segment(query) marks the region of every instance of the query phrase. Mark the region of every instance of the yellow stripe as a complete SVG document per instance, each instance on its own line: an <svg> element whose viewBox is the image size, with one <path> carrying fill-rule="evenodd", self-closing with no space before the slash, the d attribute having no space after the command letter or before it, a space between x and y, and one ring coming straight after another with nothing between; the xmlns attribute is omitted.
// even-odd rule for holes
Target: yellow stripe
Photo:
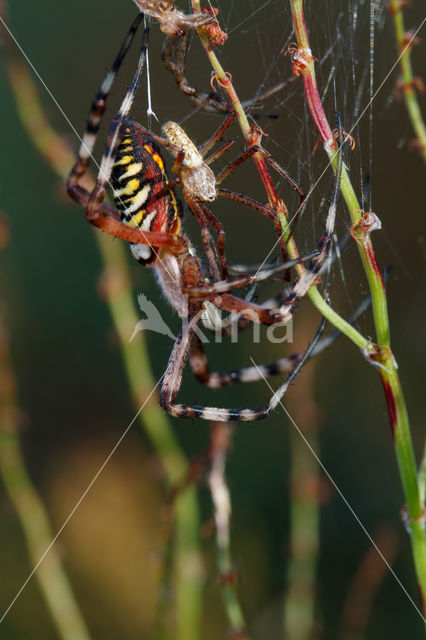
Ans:
<svg viewBox="0 0 426 640"><path fill-rule="evenodd" d="M119 178L120 181L127 178L135 175L141 171L143 166L142 163L134 163L129 165L126 172L122 175Z"/></svg>
<svg viewBox="0 0 426 640"><path fill-rule="evenodd" d="M127 225L133 227L139 227L143 220L144 215L146 210L142 210L140 211L134 215L132 217L129 221L125 221Z"/></svg>
<svg viewBox="0 0 426 640"><path fill-rule="evenodd" d="M139 188L140 184L140 183L139 179L135 178L128 182L126 186L121 189L118 190L114 190L114 196L116 197L120 197L124 195L132 196L137 190Z"/></svg>
<svg viewBox="0 0 426 640"><path fill-rule="evenodd" d="M127 156L124 156L119 160L115 162L115 165L126 165L133 161L133 156L129 155L125 155Z"/></svg>
<svg viewBox="0 0 426 640"><path fill-rule="evenodd" d="M131 214L139 209L146 203L149 197L151 189L151 184L146 184L143 188L138 191L134 196L126 200L126 205L131 202L130 206L126 206L124 211L127 215Z"/></svg>

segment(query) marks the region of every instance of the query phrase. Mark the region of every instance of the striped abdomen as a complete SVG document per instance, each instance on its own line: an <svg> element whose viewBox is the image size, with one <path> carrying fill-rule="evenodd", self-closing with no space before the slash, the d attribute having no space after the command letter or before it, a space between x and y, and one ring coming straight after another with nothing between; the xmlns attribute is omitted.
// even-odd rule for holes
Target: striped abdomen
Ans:
<svg viewBox="0 0 426 640"><path fill-rule="evenodd" d="M145 136L136 122L126 119L113 167L111 179L115 203L123 223L148 231L178 234L180 230L182 213L181 205L177 200L172 189L159 199L154 198L166 186L168 181L163 160L158 147L154 142ZM131 245L132 251L136 259L144 264L149 264L155 261L157 254L157 250L147 245Z"/></svg>

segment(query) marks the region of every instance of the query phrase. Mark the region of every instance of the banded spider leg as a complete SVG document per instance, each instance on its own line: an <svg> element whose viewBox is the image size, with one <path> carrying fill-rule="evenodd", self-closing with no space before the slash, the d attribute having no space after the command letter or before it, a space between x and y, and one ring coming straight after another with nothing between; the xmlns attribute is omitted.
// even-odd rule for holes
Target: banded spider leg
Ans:
<svg viewBox="0 0 426 640"><path fill-rule="evenodd" d="M310 356L325 329L326 322L324 318L313 339L286 379L275 392L267 404L253 409L235 409L212 407L204 407L197 405L191 405L174 402L181 385L183 369L192 345L195 330L200 319L197 313L190 313L188 320L183 326L172 351L163 381L160 397L160 403L170 415L177 417L193 418L197 417L202 419L223 422L237 421L242 422L250 422L266 418L275 407L280 403L288 388Z"/></svg>

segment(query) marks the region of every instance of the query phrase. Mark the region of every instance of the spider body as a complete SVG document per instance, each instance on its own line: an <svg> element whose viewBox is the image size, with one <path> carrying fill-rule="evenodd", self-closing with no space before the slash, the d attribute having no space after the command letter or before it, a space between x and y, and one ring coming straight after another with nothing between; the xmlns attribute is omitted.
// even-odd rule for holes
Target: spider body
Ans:
<svg viewBox="0 0 426 640"><path fill-rule="evenodd" d="M81 183L92 155L111 86L141 20L139 15L134 22L110 70L107 74L91 106L86 129L76 162L69 176L67 186L69 195L86 209L86 219L93 225L114 236L129 242L137 260L155 268L162 288L169 302L183 320L181 331L172 350L164 377L160 399L162 405L172 416L191 417L222 421L250 421L266 418L276 406L311 353L325 324L306 351L292 359L254 371L252 367L236 371L211 373L197 331L209 304L249 321L268 325L275 324L291 315L302 292L299 282L287 289L279 309L271 309L267 303L258 305L230 294L233 289L248 286L274 276L277 272L295 266L293 262L231 279L226 276L226 264L218 270L214 252L223 253L223 230L221 224L201 201L182 180L181 172L197 170L212 159L203 160L204 156L220 138L233 119L232 113L201 149L201 164L193 148L184 141L182 147L161 138L130 119L129 115L144 67L149 30L144 31L138 62L131 84L110 127L95 186L90 192ZM175 398L180 388L184 366L188 359L197 378L208 386L224 386L239 381L260 379L265 372L291 371L266 405L253 409L229 409L176 403ZM203 267L181 229L181 208L172 190L173 184L183 183L184 198L200 223L208 264ZM245 196L221 189L217 185L248 157L262 148L252 147L228 164L215 179L216 195L224 195L268 216L274 213L271 209ZM175 157L179 179L168 182L163 160L156 143L164 145ZM113 189L116 207L109 206L104 200L109 183ZM210 246L209 223L218 233L218 246ZM306 258L312 262L309 272L312 278L316 278L318 261L311 255ZM268 154L271 165L276 165Z"/></svg>
<svg viewBox="0 0 426 640"><path fill-rule="evenodd" d="M120 212L120 217L122 222L132 227L151 232L169 233L178 236L181 228L182 208L174 193L173 189L165 189L169 182L160 150L154 141L146 136L138 123L126 117L121 133L121 138L114 161L111 177L114 199L117 208ZM158 254L158 249L150 245L131 244L132 253L137 260L143 264L148 265L156 261ZM160 192L165 193L161 197L157 197Z"/></svg>

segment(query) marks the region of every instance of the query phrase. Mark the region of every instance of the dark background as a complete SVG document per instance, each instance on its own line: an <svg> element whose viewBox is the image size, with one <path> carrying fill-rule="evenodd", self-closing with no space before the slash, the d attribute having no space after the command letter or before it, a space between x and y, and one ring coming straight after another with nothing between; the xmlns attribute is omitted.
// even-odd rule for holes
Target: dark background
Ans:
<svg viewBox="0 0 426 640"><path fill-rule="evenodd" d="M85 222L83 211L65 198L59 180L44 163L22 129L6 79L0 69L2 121L0 207L10 225L10 242L0 255L1 305L9 335L23 419L22 441L29 470L45 502L56 531L134 415L108 310L96 291L101 265L91 229ZM150 563L156 562L163 496L149 443L136 423L59 539L63 558L94 639L150 637L155 596L150 579ZM397 70L393 71L375 100L371 117L368 110L356 132L358 147L347 159L358 195L371 178L371 205L384 226L373 238L381 266L393 265L388 292L393 347L407 400L418 460L424 438L425 278L424 163L407 145L413 135L403 104L392 98ZM313 435L320 458L370 534L385 530L396 537L393 569L417 603L417 595L408 538L398 516L403 502L383 395L378 377L351 344L341 339L314 364L314 398L321 411L321 432ZM279 410L265 422L237 426L227 471L233 499L233 557L240 573L243 605L256 638L280 638L280 608L284 595L289 517L290 420ZM78 132L83 131L89 103L136 10L131 2L22 3L15 0L9 10L13 33ZM334 63L338 68L325 99L330 121L338 108L346 129L353 127L358 88L363 106L368 103L368 7L320 1L308 16L314 54L322 60L318 81L322 93ZM279 53L292 38L287 3L221 2L221 15L230 37L220 55L242 99L250 98L262 84L266 89L290 74L289 61ZM338 495L331 488L321 516L316 598L319 638L337 638L342 608L355 573L371 544ZM311 157L317 135L304 105L301 82L296 82L266 102L262 112L278 117L259 121L266 134L264 145L307 191L326 165L321 150ZM262 260L275 241L273 226L259 215L218 201L212 207L227 227L229 260L252 264ZM376 595L365 638L422 637L419 616L392 576L388 574ZM20 527L6 495L1 502L1 608L5 608L30 571ZM6 617L0 636L12 640L57 637L34 578ZM334 307L347 317L367 295L366 283L352 240L343 249L342 265L335 264L327 282ZM181 118L192 109L160 62L161 35L153 24L150 49L153 107L160 121ZM180 397L183 401L232 406L256 406L265 402L269 392L264 382L220 391L203 390L188 372ZM312 250L319 238L333 179L326 173L296 231L301 251ZM215 367L232 368L248 363L251 353L258 363L281 356L285 349L264 343L253 348L248 337L235 345L210 349ZM215 580L212 538L205 541L207 574L204 638L228 637ZM396 60L392 27L386 13L376 31L374 87L378 87ZM172 421L187 455L191 457L208 445L208 425L200 421ZM179 326L159 292L152 274L131 262L136 294L142 291L156 304L175 332ZM195 38L188 62L188 76L195 85L207 91L211 70ZM240 169L229 181L229 187L264 200L252 165ZM319 320L308 301L303 302L294 325L295 338L305 344ZM153 368L158 378L163 372L172 345L168 337L148 335ZM199 113L186 123L187 132L201 143L220 122L220 116ZM53 125L77 148L75 135L39 83L44 108ZM135 47L112 94L110 118L124 93L135 62ZM371 314L367 311L356 325L363 334L375 337ZM337 230L342 242L347 234L348 216L340 203ZM419 1L405 14L408 28L422 21ZM425 74L424 44L414 54L415 75ZM146 124L143 89L133 116ZM204 487L199 493L206 520L211 512L208 493ZM197 227L187 214L186 229L197 242ZM243 146L236 126L232 131L239 150ZM358 11L357 28L351 28L355 7ZM283 186L291 207L296 198Z"/></svg>

